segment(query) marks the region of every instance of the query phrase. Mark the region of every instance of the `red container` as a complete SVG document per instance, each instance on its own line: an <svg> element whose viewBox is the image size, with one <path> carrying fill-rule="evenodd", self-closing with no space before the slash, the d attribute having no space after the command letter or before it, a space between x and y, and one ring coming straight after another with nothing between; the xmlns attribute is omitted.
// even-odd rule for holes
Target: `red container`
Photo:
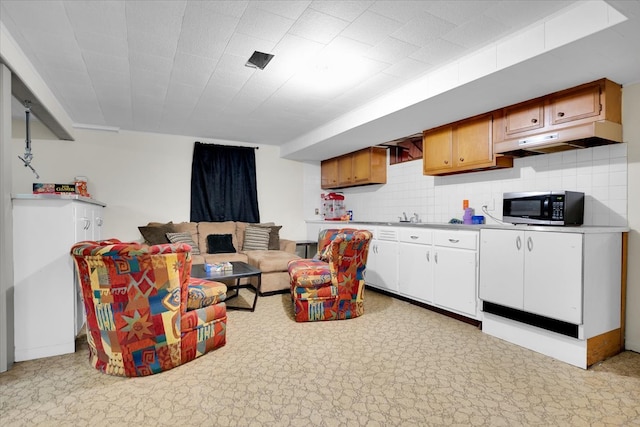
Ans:
<svg viewBox="0 0 640 427"><path fill-rule="evenodd" d="M323 196L323 215L325 220L341 220L341 217L346 214L346 209L344 203L344 195L337 193L328 193Z"/></svg>

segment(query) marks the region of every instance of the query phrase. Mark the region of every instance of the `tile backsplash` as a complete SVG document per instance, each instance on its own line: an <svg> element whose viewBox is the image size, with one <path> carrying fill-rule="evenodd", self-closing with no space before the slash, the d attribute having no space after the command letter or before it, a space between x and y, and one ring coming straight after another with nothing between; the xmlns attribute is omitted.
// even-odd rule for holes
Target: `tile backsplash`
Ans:
<svg viewBox="0 0 640 427"><path fill-rule="evenodd" d="M521 191L573 190L585 193L585 225L598 225L627 226L627 144L623 143L527 157L515 160L512 169L479 172L441 177L423 176L420 160L388 166L387 184L343 189L347 209L352 210L356 221L397 221L404 211L408 217L417 213L422 222L444 223L453 218L461 219L463 214L462 201L468 198L470 207L474 208L476 215L485 215L488 223L496 223L482 211L482 205L488 205L490 214L501 220L502 215L502 196L504 192ZM307 210L311 212L319 203L305 199L305 204L311 204ZM319 188L319 178L306 181L314 184Z"/></svg>

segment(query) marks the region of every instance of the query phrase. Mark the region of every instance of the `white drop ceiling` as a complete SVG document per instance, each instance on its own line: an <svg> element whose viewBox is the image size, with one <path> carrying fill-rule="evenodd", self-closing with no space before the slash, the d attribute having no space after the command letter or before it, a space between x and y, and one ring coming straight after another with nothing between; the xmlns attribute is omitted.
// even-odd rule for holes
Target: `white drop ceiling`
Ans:
<svg viewBox="0 0 640 427"><path fill-rule="evenodd" d="M398 103L379 114L345 124L360 111L451 63L501 40L508 40L535 24L585 2L565 1L222 1L111 1L1 0L0 19L75 124L282 146L283 157L304 160L319 160L356 149L389 141L453 120L603 77L625 84L640 80L640 61L637 44L640 39L640 4L639 0L606 1L629 20L597 34L429 98L408 104ZM276 55L264 70L244 67L254 50Z"/></svg>

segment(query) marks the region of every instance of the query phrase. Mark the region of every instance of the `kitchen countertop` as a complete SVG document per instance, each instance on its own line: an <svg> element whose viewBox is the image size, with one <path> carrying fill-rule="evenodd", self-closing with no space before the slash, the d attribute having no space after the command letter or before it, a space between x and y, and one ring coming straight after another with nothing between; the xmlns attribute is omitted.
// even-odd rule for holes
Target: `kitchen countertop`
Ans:
<svg viewBox="0 0 640 427"><path fill-rule="evenodd" d="M472 225L462 224L407 222L371 221L335 221L313 220L307 220L306 223L334 224L338 227L346 227L350 224L359 224L367 226L413 227L418 228L448 229L455 230L465 230L478 231L482 229L526 230L534 231L557 232L588 234L619 232L628 232L630 228L623 226L594 226L590 225L574 226L549 226L518 224L480 224Z"/></svg>
<svg viewBox="0 0 640 427"><path fill-rule="evenodd" d="M12 200L76 200L105 207L107 205L104 203L89 197L81 196L81 195L72 193L68 194L51 194L43 193L41 194L16 194L12 195Z"/></svg>

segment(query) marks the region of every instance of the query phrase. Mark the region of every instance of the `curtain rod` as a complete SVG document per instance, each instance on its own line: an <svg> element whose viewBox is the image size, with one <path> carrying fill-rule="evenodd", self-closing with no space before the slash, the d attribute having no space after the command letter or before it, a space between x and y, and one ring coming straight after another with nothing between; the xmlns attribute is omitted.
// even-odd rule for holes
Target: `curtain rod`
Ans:
<svg viewBox="0 0 640 427"><path fill-rule="evenodd" d="M252 147L240 146L236 146L223 144L209 143L205 143L198 141L196 141L194 142L198 143L206 145L217 145L226 147L239 148L252 148L256 150L260 149L259 148L259 146Z"/></svg>

